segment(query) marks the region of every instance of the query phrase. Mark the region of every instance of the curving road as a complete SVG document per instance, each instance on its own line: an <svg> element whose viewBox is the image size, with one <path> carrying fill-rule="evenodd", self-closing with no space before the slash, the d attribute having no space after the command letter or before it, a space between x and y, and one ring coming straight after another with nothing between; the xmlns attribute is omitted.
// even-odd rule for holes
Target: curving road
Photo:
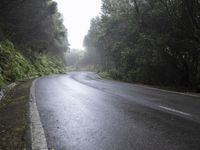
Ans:
<svg viewBox="0 0 200 150"><path fill-rule="evenodd" d="M35 93L38 109L45 133L49 149L62 150L200 150L200 97L194 97L160 90L138 85L100 79L95 73L89 72L73 72L66 75L58 75L41 78L35 83Z"/></svg>

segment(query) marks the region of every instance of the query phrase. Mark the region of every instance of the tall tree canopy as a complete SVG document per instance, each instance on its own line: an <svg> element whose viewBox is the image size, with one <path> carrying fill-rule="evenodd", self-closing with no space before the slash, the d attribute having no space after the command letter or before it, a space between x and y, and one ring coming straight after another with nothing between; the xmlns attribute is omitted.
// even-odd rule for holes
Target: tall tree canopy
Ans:
<svg viewBox="0 0 200 150"><path fill-rule="evenodd" d="M1 0L0 5L0 38L3 39L3 38L10 39L15 42L15 44L19 46L26 54L26 49L29 48L40 53L51 53L60 54L64 52L68 49L67 31L63 24L63 20L61 14L58 13L57 8L57 3L51 0Z"/></svg>
<svg viewBox="0 0 200 150"><path fill-rule="evenodd" d="M113 68L118 75L116 77L124 80L142 82L152 84L173 85L200 88L200 8L200 2L197 0L102 0L102 15L92 20L90 29L84 41L84 44L87 50L87 57L94 57L94 52L98 55L99 59L94 59L92 63L101 65L103 68L112 72Z"/></svg>
<svg viewBox="0 0 200 150"><path fill-rule="evenodd" d="M63 59L64 54L68 49L69 45L67 37L67 30L63 24L63 20L61 15L57 9L57 3L51 0L1 0L0 3L0 89L9 83L20 79L27 78L31 76L39 76L58 73L65 73L66 69Z"/></svg>

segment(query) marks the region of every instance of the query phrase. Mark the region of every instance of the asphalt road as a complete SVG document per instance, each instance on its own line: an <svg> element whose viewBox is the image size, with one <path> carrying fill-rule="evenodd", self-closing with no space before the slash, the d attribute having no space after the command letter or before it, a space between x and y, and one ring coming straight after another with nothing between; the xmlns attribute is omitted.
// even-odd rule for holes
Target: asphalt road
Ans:
<svg viewBox="0 0 200 150"><path fill-rule="evenodd" d="M200 98L162 91L143 86L119 82L100 79L97 75L91 72L73 72L66 75L58 75L41 78L37 81L35 86L36 92L36 98L38 109L47 140L49 149L62 150L200 150Z"/></svg>

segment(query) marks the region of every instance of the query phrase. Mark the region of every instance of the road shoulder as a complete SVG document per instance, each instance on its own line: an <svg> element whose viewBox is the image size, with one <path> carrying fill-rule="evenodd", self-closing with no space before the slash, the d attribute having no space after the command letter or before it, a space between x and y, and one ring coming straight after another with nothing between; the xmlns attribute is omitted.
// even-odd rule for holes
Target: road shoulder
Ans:
<svg viewBox="0 0 200 150"><path fill-rule="evenodd" d="M164 86L160 87L162 86L156 86L144 84L136 83L127 82L118 80L112 79L108 73L106 72L100 72L96 74L100 77L100 78L104 80L108 80L118 82L134 85L148 89L155 90L163 92L171 93L176 94L187 96L195 97L200 98L200 93L188 91L187 93L187 90L176 89L171 87Z"/></svg>
<svg viewBox="0 0 200 150"><path fill-rule="evenodd" d="M0 149L30 149L29 135L28 130L29 132L29 113L28 115L29 109L29 101L30 89L32 82L32 80L25 80L27 81L20 82L12 89L9 91L0 103Z"/></svg>
<svg viewBox="0 0 200 150"><path fill-rule="evenodd" d="M38 79L37 79L35 80L34 80L31 87L30 96L30 106L29 104L30 110L30 130L31 140L31 144L32 150L40 150L40 149L44 150L48 150L47 142L46 139L43 127L41 122L39 113L37 107L35 95L35 83L36 83Z"/></svg>

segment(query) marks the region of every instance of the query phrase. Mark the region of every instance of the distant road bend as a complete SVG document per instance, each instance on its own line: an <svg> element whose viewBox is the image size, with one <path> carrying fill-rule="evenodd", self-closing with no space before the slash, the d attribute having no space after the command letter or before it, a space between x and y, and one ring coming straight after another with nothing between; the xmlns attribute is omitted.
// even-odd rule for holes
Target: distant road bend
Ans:
<svg viewBox="0 0 200 150"><path fill-rule="evenodd" d="M95 73L89 72L73 72L66 75L59 75L44 77L36 81L35 86L35 95L38 109L45 133L49 149L62 150L200 150L200 98L155 89L143 86L114 81L100 79Z"/></svg>

